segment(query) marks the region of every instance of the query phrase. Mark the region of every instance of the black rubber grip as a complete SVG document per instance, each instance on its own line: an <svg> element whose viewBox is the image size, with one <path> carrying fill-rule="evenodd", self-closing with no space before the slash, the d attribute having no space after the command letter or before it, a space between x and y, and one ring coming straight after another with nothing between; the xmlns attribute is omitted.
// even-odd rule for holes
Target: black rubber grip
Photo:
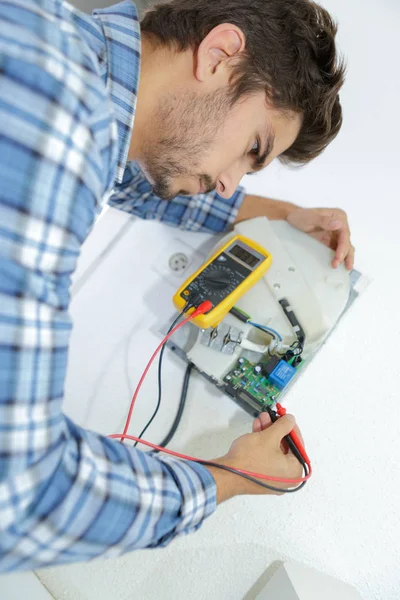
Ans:
<svg viewBox="0 0 400 600"><path fill-rule="evenodd" d="M243 314L241 311L234 307L233 306L230 310L230 313L240 320L241 322L246 323L249 319L249 317L248 316Z"/></svg>
<svg viewBox="0 0 400 600"><path fill-rule="evenodd" d="M290 304L287 298L282 298L279 302L296 335L300 343L303 347L306 338L305 333L293 310L290 308Z"/></svg>

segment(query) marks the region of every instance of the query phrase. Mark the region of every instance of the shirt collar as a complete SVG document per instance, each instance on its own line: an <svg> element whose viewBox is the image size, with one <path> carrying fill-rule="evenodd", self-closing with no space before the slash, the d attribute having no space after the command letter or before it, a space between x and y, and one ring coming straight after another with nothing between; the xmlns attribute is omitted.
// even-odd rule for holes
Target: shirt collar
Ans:
<svg viewBox="0 0 400 600"><path fill-rule="evenodd" d="M120 3L107 8L94 11L93 16L100 21L104 32L107 55L107 68L106 79L107 89L111 99L117 123L118 133L118 160L116 172L116 183L121 183L127 162L136 108L137 96L140 74L141 44L140 25L136 7L131 0L126 0Z"/></svg>

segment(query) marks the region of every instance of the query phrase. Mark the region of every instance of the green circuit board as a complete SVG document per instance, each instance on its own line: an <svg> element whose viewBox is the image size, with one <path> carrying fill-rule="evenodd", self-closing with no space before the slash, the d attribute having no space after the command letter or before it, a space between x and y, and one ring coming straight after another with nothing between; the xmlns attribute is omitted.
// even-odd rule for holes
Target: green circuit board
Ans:
<svg viewBox="0 0 400 600"><path fill-rule="evenodd" d="M256 365L241 357L233 369L225 376L224 381L226 384L226 392L232 396L238 396L243 395L261 408L267 406L272 406L278 401L279 397L283 390L281 390L270 382L265 374L261 373L257 373L255 369ZM300 368L303 363L300 363L296 370ZM267 364L268 360L264 362Z"/></svg>

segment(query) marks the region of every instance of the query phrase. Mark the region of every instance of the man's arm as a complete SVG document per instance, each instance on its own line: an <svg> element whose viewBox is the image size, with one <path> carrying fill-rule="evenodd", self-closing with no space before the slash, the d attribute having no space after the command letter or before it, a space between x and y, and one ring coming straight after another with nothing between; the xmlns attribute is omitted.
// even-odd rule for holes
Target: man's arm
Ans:
<svg viewBox="0 0 400 600"><path fill-rule="evenodd" d="M108 202L111 206L142 218L156 220L191 231L218 232L228 231L232 228L245 195L243 188L238 188L234 195L229 199L223 199L215 192L190 196L178 196L171 201L162 200L153 194L151 186L146 179L137 163L132 162L127 165L122 183L116 187Z"/></svg>
<svg viewBox="0 0 400 600"><path fill-rule="evenodd" d="M37 568L45 565L65 563L108 555L116 556L131 549L165 545L177 535L195 530L215 508L216 485L206 468L195 463L164 460L79 427L64 415L62 407L71 323L69 312L69 288L82 243L92 223L104 181L100 178L108 169L101 161L91 126L91 115L78 113L77 106L85 107L84 96L76 97L76 81L64 76L61 68L53 75L46 71L46 55L40 51L35 64L22 59L20 50L14 57L3 54L0 75L0 384L0 571ZM83 82L79 94L86 93ZM55 58L48 62L53 68Z"/></svg>
<svg viewBox="0 0 400 600"><path fill-rule="evenodd" d="M129 163L125 172L123 181L115 190L109 201L110 205L144 219L154 219L191 231L219 232L228 231L238 222L260 216L265 216L271 220L286 220L293 226L309 234L335 251L331 266L336 267L343 262L349 270L354 266L354 249L350 240L350 230L346 214L343 210L319 208L313 209L305 209L289 202L252 195L247 195L240 186L230 199L224 199L214 192L207 194L199 194L191 197L179 196L170 201L161 200L152 193L151 187L145 178L139 166L135 163Z"/></svg>
<svg viewBox="0 0 400 600"><path fill-rule="evenodd" d="M253 195L246 195L238 211L235 221L236 223L260 216L265 216L270 220L287 220L291 212L299 208L299 207L292 203Z"/></svg>
<svg viewBox="0 0 400 600"><path fill-rule="evenodd" d="M219 232L230 230L235 223L259 216L265 216L272 220L286 220L291 212L299 207L292 203L246 194L241 186L230 199L224 199L214 192L192 196L177 196L172 201L162 200L153 194L151 186L145 177L138 164L130 161L127 166L122 183L114 189L113 193L109 200L109 205L144 219L158 220L188 230L196 231Z"/></svg>

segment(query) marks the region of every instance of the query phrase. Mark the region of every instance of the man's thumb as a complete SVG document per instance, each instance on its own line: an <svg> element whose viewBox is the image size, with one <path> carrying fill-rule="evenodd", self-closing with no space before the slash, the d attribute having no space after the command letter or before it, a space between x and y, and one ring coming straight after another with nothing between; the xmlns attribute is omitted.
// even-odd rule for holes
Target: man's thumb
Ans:
<svg viewBox="0 0 400 600"><path fill-rule="evenodd" d="M282 439L292 431L295 425L295 419L293 415L288 414L281 417L266 431L270 431L276 436L277 442L281 442Z"/></svg>

